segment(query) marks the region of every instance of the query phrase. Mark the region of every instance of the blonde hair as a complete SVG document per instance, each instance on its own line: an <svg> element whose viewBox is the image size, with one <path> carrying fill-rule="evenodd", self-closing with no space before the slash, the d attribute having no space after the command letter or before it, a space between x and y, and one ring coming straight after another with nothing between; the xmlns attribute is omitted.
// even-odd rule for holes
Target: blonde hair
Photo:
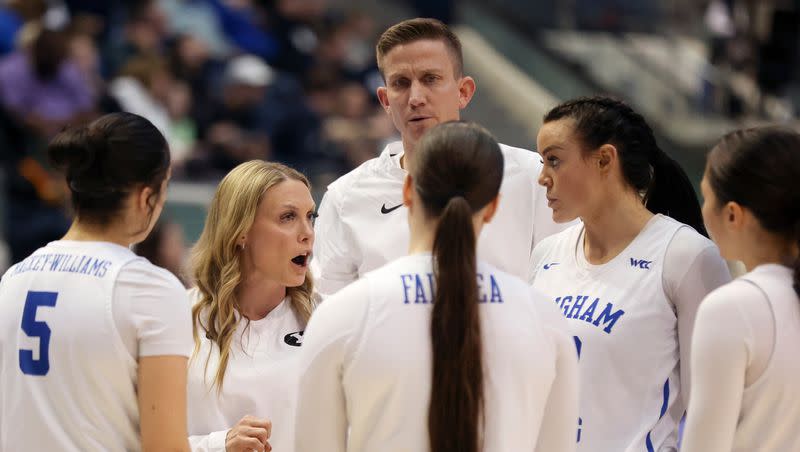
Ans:
<svg viewBox="0 0 800 452"><path fill-rule="evenodd" d="M310 184L303 174L282 164L258 160L254 160L239 165L224 177L217 189L210 206L205 226L191 256L191 272L200 295L199 300L192 308L193 330L195 345L193 360L200 348L200 328L204 329L203 334L219 347L220 359L214 380L217 390L221 390L230 353L231 342L238 322L235 312L237 308L236 290L241 281L240 253L237 249L237 238L248 232L254 222L258 207L268 189L286 180L298 180L310 188ZM301 286L287 288L287 295L290 299L292 307L306 324L313 309L313 281L309 272Z"/></svg>

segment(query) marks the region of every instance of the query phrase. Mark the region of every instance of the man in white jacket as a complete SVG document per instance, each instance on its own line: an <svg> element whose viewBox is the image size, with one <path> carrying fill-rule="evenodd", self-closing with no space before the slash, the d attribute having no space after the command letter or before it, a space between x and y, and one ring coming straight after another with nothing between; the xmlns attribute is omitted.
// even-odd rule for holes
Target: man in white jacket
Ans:
<svg viewBox="0 0 800 452"><path fill-rule="evenodd" d="M424 132L437 124L459 119L461 110L468 105L476 89L475 80L463 74L463 61L460 41L443 23L432 19L410 19L392 26L383 33L376 46L378 65L385 82L377 91L379 100L401 135L402 141L390 143L377 158L368 161L329 185L322 201L316 226L316 238L311 266L319 293L324 297L334 293L363 275L407 253L409 237L406 208L402 204L402 184L409 167L414 165L414 148ZM478 245L478 257L529 282L532 276L531 255L536 243L567 226L554 224L543 188L536 183L542 164L538 154L527 150L501 145L505 163L499 210L493 222L487 225Z"/></svg>

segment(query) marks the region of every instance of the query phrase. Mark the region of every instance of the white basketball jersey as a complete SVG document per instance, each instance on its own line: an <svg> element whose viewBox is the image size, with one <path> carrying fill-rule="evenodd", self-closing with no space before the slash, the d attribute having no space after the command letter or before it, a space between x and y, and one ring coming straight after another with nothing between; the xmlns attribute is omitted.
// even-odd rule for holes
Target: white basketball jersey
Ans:
<svg viewBox="0 0 800 452"><path fill-rule="evenodd" d="M797 352L797 347L800 342L800 300L793 288L793 270L779 265L764 265L741 277L740 281L746 281L755 285L764 293L771 307L775 323L775 342L769 364L758 380L744 390L742 395L741 410L734 440L734 451L740 452L760 450L767 451L787 451L800 449L800 430L796 427L800 416L800 362Z"/></svg>
<svg viewBox="0 0 800 452"><path fill-rule="evenodd" d="M9 269L0 283L0 386L2 390L0 401L0 451L135 451L140 449L137 395L135 389L137 363L123 343L112 316L115 282L121 268L139 257L125 247L101 242L53 242Z"/></svg>
<svg viewBox="0 0 800 452"><path fill-rule="evenodd" d="M324 302L312 316L301 355L308 366L303 375L298 412L298 451L345 450L342 433L349 424L346 451L409 451L424 452L429 450L428 419L432 372L430 331L434 283L430 253L401 258L367 275ZM565 376L556 374L556 362L560 353L556 337L567 334L558 315L550 306L543 308L546 299L521 280L480 262L478 268L480 315L485 375L485 400L484 451L532 451L536 448L540 425L547 414L545 407L555 378ZM335 406L336 394L343 394L347 407ZM572 429L567 427L565 436L572 440ZM304 434L304 425L312 430ZM573 422L570 414L567 426Z"/></svg>
<svg viewBox="0 0 800 452"><path fill-rule="evenodd" d="M676 451L678 421L686 410L680 397L679 358L676 314L665 294L662 277L664 259L668 245L677 231L686 226L668 217L656 215L630 244L617 256L604 265L590 265L583 254L583 225L577 225L549 238L541 245L544 249L533 284L537 288L550 295L565 317L573 334L579 358L580 403L578 429L578 451L617 452Z"/></svg>

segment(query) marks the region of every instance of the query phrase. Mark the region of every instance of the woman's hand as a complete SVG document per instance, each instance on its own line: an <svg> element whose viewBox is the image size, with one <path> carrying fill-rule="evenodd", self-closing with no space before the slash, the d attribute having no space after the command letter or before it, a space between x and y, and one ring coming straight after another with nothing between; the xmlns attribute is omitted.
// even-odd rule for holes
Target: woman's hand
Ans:
<svg viewBox="0 0 800 452"><path fill-rule="evenodd" d="M253 416L247 415L241 419L238 423L229 430L226 436L226 452L250 452L254 451L263 452L270 452L272 448L268 441L271 434L271 422L267 419L258 418Z"/></svg>

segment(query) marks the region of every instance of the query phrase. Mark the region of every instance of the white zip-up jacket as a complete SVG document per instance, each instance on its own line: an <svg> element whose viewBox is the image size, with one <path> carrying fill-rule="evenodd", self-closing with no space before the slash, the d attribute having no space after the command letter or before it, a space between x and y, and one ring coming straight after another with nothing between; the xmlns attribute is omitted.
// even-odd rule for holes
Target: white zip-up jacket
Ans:
<svg viewBox="0 0 800 452"><path fill-rule="evenodd" d="M402 204L402 188L406 172L399 164L404 151L401 141L388 144L379 157L369 160L329 185L321 203L315 228L316 236L311 267L318 292L325 298L374 269L407 254L409 242L407 210ZM543 165L538 153L501 144L504 161L504 175L500 191L500 202L498 211L491 223L485 226L478 243L478 257L504 271L528 281L533 277L532 250L539 241L566 228L572 223L560 224L553 223L551 210L547 205L545 189L536 182Z"/></svg>

